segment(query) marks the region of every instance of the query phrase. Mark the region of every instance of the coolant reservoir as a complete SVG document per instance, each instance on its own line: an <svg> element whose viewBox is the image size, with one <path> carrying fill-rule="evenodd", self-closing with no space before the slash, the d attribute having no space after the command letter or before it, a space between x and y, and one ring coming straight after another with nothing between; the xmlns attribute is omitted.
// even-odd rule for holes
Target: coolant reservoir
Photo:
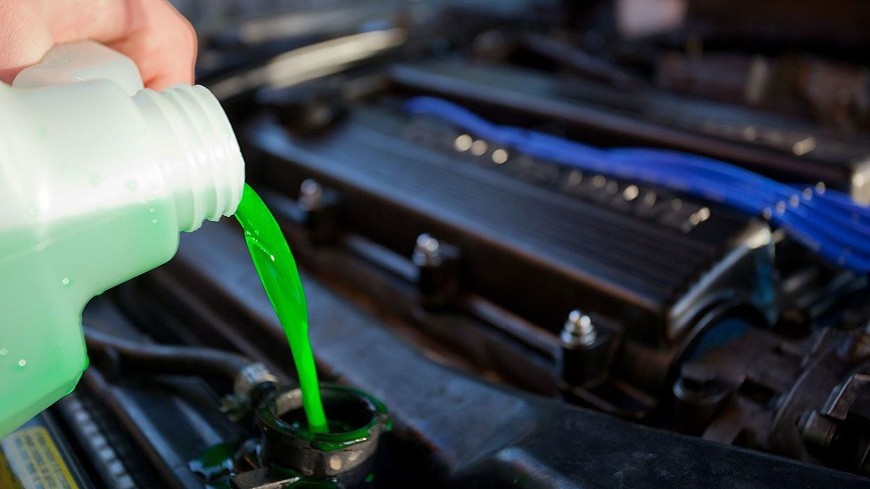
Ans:
<svg viewBox="0 0 870 489"><path fill-rule="evenodd" d="M88 364L81 326L81 312L86 302L99 293L168 261L177 251L179 232L196 230L205 219L214 220L234 214L243 193L244 166L237 142L223 109L209 91L201 86L174 86L162 92L144 89L137 68L128 58L97 43L87 42L55 46L40 63L21 72L11 86L0 83L0 438L72 390Z"/></svg>

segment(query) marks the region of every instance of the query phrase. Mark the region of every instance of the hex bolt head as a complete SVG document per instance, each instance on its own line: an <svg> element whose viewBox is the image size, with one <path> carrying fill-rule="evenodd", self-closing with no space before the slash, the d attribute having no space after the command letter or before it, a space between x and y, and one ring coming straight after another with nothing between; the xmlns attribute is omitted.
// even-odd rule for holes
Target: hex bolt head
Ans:
<svg viewBox="0 0 870 489"><path fill-rule="evenodd" d="M574 310L569 313L568 318L565 323L560 337L563 347L592 346L598 338L597 330L590 317L584 314L579 310Z"/></svg>
<svg viewBox="0 0 870 489"><path fill-rule="evenodd" d="M441 264L443 260L440 243L437 239L425 233L418 236L415 246L413 257L414 263L418 266L437 266Z"/></svg>
<svg viewBox="0 0 870 489"><path fill-rule="evenodd" d="M299 203L302 208L309 211L321 208L323 204L323 188L315 179L305 179L300 186Z"/></svg>

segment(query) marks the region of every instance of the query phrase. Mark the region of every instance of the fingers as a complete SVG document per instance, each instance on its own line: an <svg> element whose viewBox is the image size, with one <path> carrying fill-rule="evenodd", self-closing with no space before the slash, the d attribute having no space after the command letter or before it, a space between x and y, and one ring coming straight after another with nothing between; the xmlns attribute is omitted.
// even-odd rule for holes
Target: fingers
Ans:
<svg viewBox="0 0 870 489"><path fill-rule="evenodd" d="M177 83L192 84L194 80L194 66L197 49L196 33L190 23L165 0L136 0L130 2L131 27L126 36L122 39L107 44L131 58L138 66L146 87L160 90Z"/></svg>
<svg viewBox="0 0 870 489"><path fill-rule="evenodd" d="M47 50L53 45L52 37L44 26L38 9L29 9L21 2L10 0L0 0L0 81L10 83L20 70L39 61Z"/></svg>
<svg viewBox="0 0 870 489"><path fill-rule="evenodd" d="M30 41L25 44L23 43L9 42L5 36L0 36L0 45L4 47L0 52L0 82L11 84L17 74L23 69L39 61L47 50L51 48L53 44L49 36L45 35L44 36L32 37Z"/></svg>
<svg viewBox="0 0 870 489"><path fill-rule="evenodd" d="M39 61L54 44L90 39L104 43L130 57L137 65L146 87L160 89L179 83L191 84L194 80L194 70L197 48L195 31L188 21L165 0L56 0L27 2L16 0L0 0L0 80L9 83L20 70Z"/></svg>

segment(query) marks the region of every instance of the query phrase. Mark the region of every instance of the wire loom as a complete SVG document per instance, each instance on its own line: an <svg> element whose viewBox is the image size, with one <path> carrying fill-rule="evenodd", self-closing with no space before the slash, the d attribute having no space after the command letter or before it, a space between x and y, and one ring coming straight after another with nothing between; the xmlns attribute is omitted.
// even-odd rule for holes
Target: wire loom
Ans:
<svg viewBox="0 0 870 489"><path fill-rule="evenodd" d="M814 186L787 185L739 167L717 160L683 152L651 148L599 148L558 137L517 127L496 125L453 103L433 97L414 97L405 102L404 109L408 114L436 117L478 137L532 156L589 171L655 184L729 206L749 215L761 217L831 263L862 273L870 273L870 207L857 204L845 193L828 189L821 183Z"/></svg>

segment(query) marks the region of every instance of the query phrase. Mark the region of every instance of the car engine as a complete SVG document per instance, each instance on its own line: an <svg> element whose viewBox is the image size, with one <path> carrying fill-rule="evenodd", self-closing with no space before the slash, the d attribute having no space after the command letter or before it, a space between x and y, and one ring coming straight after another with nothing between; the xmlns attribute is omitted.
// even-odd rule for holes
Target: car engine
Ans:
<svg viewBox="0 0 870 489"><path fill-rule="evenodd" d="M275 213L304 275L314 352L329 416L369 430L353 440L311 441L287 428L300 402L289 348L245 249L245 238L235 222L212 223L184 237L174 261L93 299L83 314L91 365L74 392L28 424L50 441L19 431L0 442L0 487L13 467L40 455L31 473L60 471L59 483L32 487L114 488L519 487L533 488L870 487L870 254L870 140L869 3L853 0L827 2L766 0L739 6L722 0L560 2L547 0L289 1L174 1L200 32L198 82L212 90L228 111L246 160L246 178ZM770 188L794 189L749 213L747 206L766 197L735 182L748 175ZM813 218L824 198L860 209L840 220ZM723 162L730 173L688 173L696 161ZM855 243L833 251L812 232ZM590 167L571 163L588 149Z"/></svg>

